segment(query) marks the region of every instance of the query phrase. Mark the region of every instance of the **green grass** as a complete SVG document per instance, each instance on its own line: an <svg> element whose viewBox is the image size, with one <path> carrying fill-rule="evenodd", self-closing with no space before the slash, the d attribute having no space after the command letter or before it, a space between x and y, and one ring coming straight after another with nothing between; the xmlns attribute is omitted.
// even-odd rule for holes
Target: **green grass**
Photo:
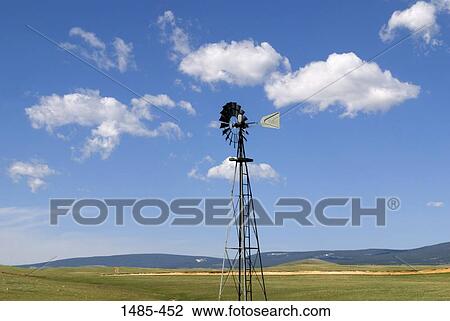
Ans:
<svg viewBox="0 0 450 321"><path fill-rule="evenodd" d="M38 270L31 274L32 270L7 267L0 267L0 300L213 300L217 299L220 275L199 276L110 276L114 269L97 267L89 268L65 268ZM310 275L288 276L266 276L269 299L274 300L450 300L450 272L441 274L384 276L348 275ZM361 267L337 265L313 261L280 266L270 269L288 271L311 270L362 270ZM378 271L407 270L407 267L364 266L364 270L372 269ZM121 268L120 273L159 271L163 270ZM230 282L223 299L235 299Z"/></svg>
<svg viewBox="0 0 450 321"><path fill-rule="evenodd" d="M269 268L270 271L280 271L284 272L299 271L356 271L379 272L399 272L414 271L412 268L405 265L388 265L390 266L382 265L343 265L331 263L324 261L316 259L310 259L306 260L288 263ZM437 266L423 266L415 265L414 269L419 270L423 270L441 268L446 268L450 266L441 265Z"/></svg>

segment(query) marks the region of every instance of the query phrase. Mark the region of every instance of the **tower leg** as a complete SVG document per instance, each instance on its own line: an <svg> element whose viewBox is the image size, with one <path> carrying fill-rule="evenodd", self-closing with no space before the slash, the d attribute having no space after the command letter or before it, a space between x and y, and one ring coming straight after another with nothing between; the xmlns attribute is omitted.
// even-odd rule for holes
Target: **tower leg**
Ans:
<svg viewBox="0 0 450 321"><path fill-rule="evenodd" d="M266 290L257 227L249 175L247 163L254 160L245 157L244 138L242 128L239 133L236 158L229 159L236 162L235 169L235 180L238 173L239 194L237 208L233 207L235 218L235 224L238 224L237 231L237 247L228 247L228 237L226 243L224 261L220 291L220 298L222 293L227 279L231 275L235 281L236 291L238 301L249 301L253 300L253 277L256 278L261 288L264 300L267 300ZM229 258L227 250L237 250L235 258L237 265L237 280L235 280L234 261L232 263L228 258L229 270L225 276L225 257ZM255 265L259 264L259 268Z"/></svg>

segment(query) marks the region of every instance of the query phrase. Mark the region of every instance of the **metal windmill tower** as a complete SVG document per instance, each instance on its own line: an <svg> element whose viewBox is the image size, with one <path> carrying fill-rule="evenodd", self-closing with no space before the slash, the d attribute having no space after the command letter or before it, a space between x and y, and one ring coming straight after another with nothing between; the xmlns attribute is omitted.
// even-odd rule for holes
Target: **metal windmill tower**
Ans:
<svg viewBox="0 0 450 321"><path fill-rule="evenodd" d="M267 301L267 296L260 247L257 225L248 165L253 159L247 157L245 150L249 126L257 124L256 122L249 122L244 110L235 102L230 102L223 106L220 116L222 134L230 145L236 148L236 157L229 158L230 161L235 162L234 177L231 195L233 203L234 224L228 226L219 296L220 301L227 282L231 278L236 291L238 301L253 301L253 284L256 279L262 293L262 297ZM280 113L273 113L262 118L259 124L264 127L273 128L280 128ZM229 245L230 230L231 226L236 226L236 240ZM236 185L238 189L238 195L234 195Z"/></svg>

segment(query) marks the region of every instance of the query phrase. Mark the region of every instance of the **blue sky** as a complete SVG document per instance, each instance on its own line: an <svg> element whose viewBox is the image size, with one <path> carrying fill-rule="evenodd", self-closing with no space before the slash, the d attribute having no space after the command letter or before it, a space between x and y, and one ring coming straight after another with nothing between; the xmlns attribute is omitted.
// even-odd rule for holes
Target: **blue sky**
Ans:
<svg viewBox="0 0 450 321"><path fill-rule="evenodd" d="M402 201L402 210L388 215L387 227L377 227L372 219L365 220L362 227L301 227L291 222L282 227L261 228L263 250L349 249L371 247L405 248L448 241L450 164L448 85L450 78L450 6L448 1L417 2L411 1L286 1L281 4L270 1L229 2L172 1L98 2L79 1L71 4L54 1L43 3L17 1L3 6L0 16L1 61L0 88L1 131L0 178L0 242L0 264L14 264L59 257L128 253L157 252L221 256L225 233L224 227L142 227L130 220L122 227L113 227L113 219L98 227L80 227L67 218L57 227L49 227L48 201L57 197L137 197L158 197L170 200L176 197L228 197L230 188L222 162L234 153L211 122L217 120L221 106L228 101L238 101L253 120L275 111L283 111L423 25L423 30L371 63L365 65L306 104L282 116L282 130L253 128L246 151L256 162L270 164L270 173L255 169L254 193L269 208L279 196L303 196L314 202L326 196L362 196L367 206L372 206L376 196L398 196ZM26 25L31 26L141 95L146 95L144 101L31 31ZM174 120L148 103L156 104L179 120ZM216 166L216 176L207 170Z"/></svg>

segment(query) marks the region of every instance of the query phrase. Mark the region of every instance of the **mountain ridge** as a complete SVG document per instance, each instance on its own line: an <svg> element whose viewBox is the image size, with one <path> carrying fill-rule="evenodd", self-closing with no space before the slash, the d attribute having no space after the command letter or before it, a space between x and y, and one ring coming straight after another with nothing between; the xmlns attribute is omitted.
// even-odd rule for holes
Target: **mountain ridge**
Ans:
<svg viewBox="0 0 450 321"><path fill-rule="evenodd" d="M319 259L331 263L351 265L437 265L450 264L450 241L433 245L429 245L417 248L403 250L395 249L379 249L337 250L299 251L275 251L262 253L263 266L269 267L292 262L311 259ZM122 267L151 268L182 269L198 268L207 269L221 269L223 259L210 256L180 255L172 254L152 253L154 254L129 254L102 256L78 257L30 264L18 265L18 267L33 268L70 267L95 266Z"/></svg>

